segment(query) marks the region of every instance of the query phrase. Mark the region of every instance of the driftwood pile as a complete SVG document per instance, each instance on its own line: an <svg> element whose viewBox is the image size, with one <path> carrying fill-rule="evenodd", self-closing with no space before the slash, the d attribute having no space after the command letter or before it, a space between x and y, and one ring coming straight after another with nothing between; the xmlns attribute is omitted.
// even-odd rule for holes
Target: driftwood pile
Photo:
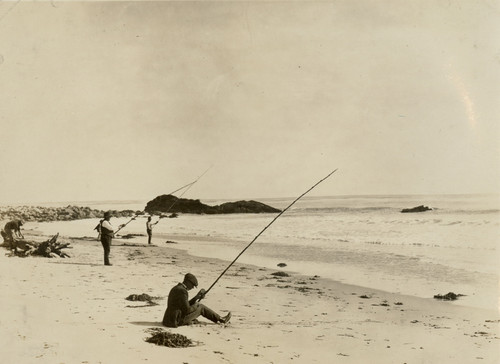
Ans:
<svg viewBox="0 0 500 364"><path fill-rule="evenodd" d="M193 345L193 343L190 339L183 335L169 332L164 330L160 328L152 328L148 330L153 335L145 340L146 342L153 343L157 345L171 347L175 348L184 347L188 347Z"/></svg>
<svg viewBox="0 0 500 364"><path fill-rule="evenodd" d="M71 257L62 249L71 248L69 243L58 243L57 240L59 234L56 234L50 239L41 243L29 241L21 240L16 240L14 243L15 248L14 251L14 255L21 257L36 256L40 256L50 258L66 258Z"/></svg>

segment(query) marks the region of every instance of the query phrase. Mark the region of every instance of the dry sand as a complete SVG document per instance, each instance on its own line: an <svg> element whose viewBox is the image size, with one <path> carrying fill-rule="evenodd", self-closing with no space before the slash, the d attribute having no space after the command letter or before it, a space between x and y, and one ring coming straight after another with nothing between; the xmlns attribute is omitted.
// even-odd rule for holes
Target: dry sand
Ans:
<svg viewBox="0 0 500 364"><path fill-rule="evenodd" d="M225 326L200 319L198 324L167 330L185 335L195 343L190 348L172 348L159 346L146 342L148 328L160 327L169 290L189 271L196 275L202 288L208 288L229 262L188 256L182 249L184 243L147 246L143 237L129 240L114 239L110 267L102 266L103 252L100 243L92 239L72 240L70 259L22 258L5 256L3 247L0 257L0 268L3 281L0 302L3 312L0 319L2 346L0 357L2 363L204 363L496 363L500 362L499 312L459 306L453 303L394 294L361 287L347 285L313 276L305 277L289 272L290 277L276 277L271 274L287 267L270 270L236 263L209 293L203 303L224 315L229 311L233 312L231 322ZM124 300L128 295L143 293L161 297L155 306ZM44 237L30 235L28 230L25 237L44 241ZM61 241L71 241L63 236Z"/></svg>

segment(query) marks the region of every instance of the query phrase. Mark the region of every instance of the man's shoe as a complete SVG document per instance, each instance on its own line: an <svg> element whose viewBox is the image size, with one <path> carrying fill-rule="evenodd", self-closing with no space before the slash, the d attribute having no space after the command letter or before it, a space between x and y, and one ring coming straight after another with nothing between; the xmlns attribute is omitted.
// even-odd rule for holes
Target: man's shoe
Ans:
<svg viewBox="0 0 500 364"><path fill-rule="evenodd" d="M220 319L220 323L226 324L230 321L231 317L231 312L228 312L228 314Z"/></svg>

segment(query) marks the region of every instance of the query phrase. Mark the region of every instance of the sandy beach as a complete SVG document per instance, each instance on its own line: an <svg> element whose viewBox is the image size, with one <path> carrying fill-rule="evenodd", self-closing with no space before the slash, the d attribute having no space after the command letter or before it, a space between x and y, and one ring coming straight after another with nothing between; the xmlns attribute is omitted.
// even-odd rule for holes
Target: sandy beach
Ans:
<svg viewBox="0 0 500 364"><path fill-rule="evenodd" d="M184 335L194 342L189 348L172 348L151 344L144 340L151 335L147 330L160 327L168 292L188 272L195 274L200 282L199 288L208 288L229 263L225 261L190 256L183 249L182 243L147 246L144 238L114 239L111 255L113 266L107 267L102 264L102 246L94 239L70 239L62 235L59 240L71 242L70 259L54 259L34 257L22 258L0 254L0 268L4 283L0 295L3 312L0 323L3 344L2 361L8 363L158 363L167 361L171 363L474 363L498 363L500 359L499 311L466 307L447 302L394 294L363 287L346 285L314 275L301 276L278 267L274 270L236 263L208 294L203 303L222 314L232 311L232 320L226 325L214 324L202 318L195 325L166 330ZM156 305L125 300L129 295L144 293L158 298ZM24 234L27 239L42 241L47 238L27 229ZM278 271L288 273L289 277L272 275Z"/></svg>

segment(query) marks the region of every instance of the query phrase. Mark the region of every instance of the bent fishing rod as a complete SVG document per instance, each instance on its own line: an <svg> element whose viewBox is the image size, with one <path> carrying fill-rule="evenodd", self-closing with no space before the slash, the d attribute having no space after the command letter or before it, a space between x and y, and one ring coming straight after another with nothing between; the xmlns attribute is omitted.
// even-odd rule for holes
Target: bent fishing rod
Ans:
<svg viewBox="0 0 500 364"><path fill-rule="evenodd" d="M174 191L169 193L171 195L179 191L188 187L183 193L181 196L191 188L204 174L208 172L208 171L211 167L210 166L207 170L194 181L187 184L179 188ZM142 211L137 213L129 220L129 221L124 224L120 225L120 227L113 233L116 234L127 225L132 221L136 219L137 217L145 212L145 210ZM176 200L169 208L167 211L168 212L178 200ZM155 226L159 221L159 220L154 224Z"/></svg>
<svg viewBox="0 0 500 364"><path fill-rule="evenodd" d="M204 298L209 291L213 288L218 281L228 270L246 250L255 242L262 233L266 230L286 211L305 195L315 188L315 187L328 178L339 169L336 169L331 172L325 177L320 180L311 187L305 192L298 197L283 210L263 229L257 234L254 238L236 257L226 268L213 283L203 294L200 300Z"/></svg>

